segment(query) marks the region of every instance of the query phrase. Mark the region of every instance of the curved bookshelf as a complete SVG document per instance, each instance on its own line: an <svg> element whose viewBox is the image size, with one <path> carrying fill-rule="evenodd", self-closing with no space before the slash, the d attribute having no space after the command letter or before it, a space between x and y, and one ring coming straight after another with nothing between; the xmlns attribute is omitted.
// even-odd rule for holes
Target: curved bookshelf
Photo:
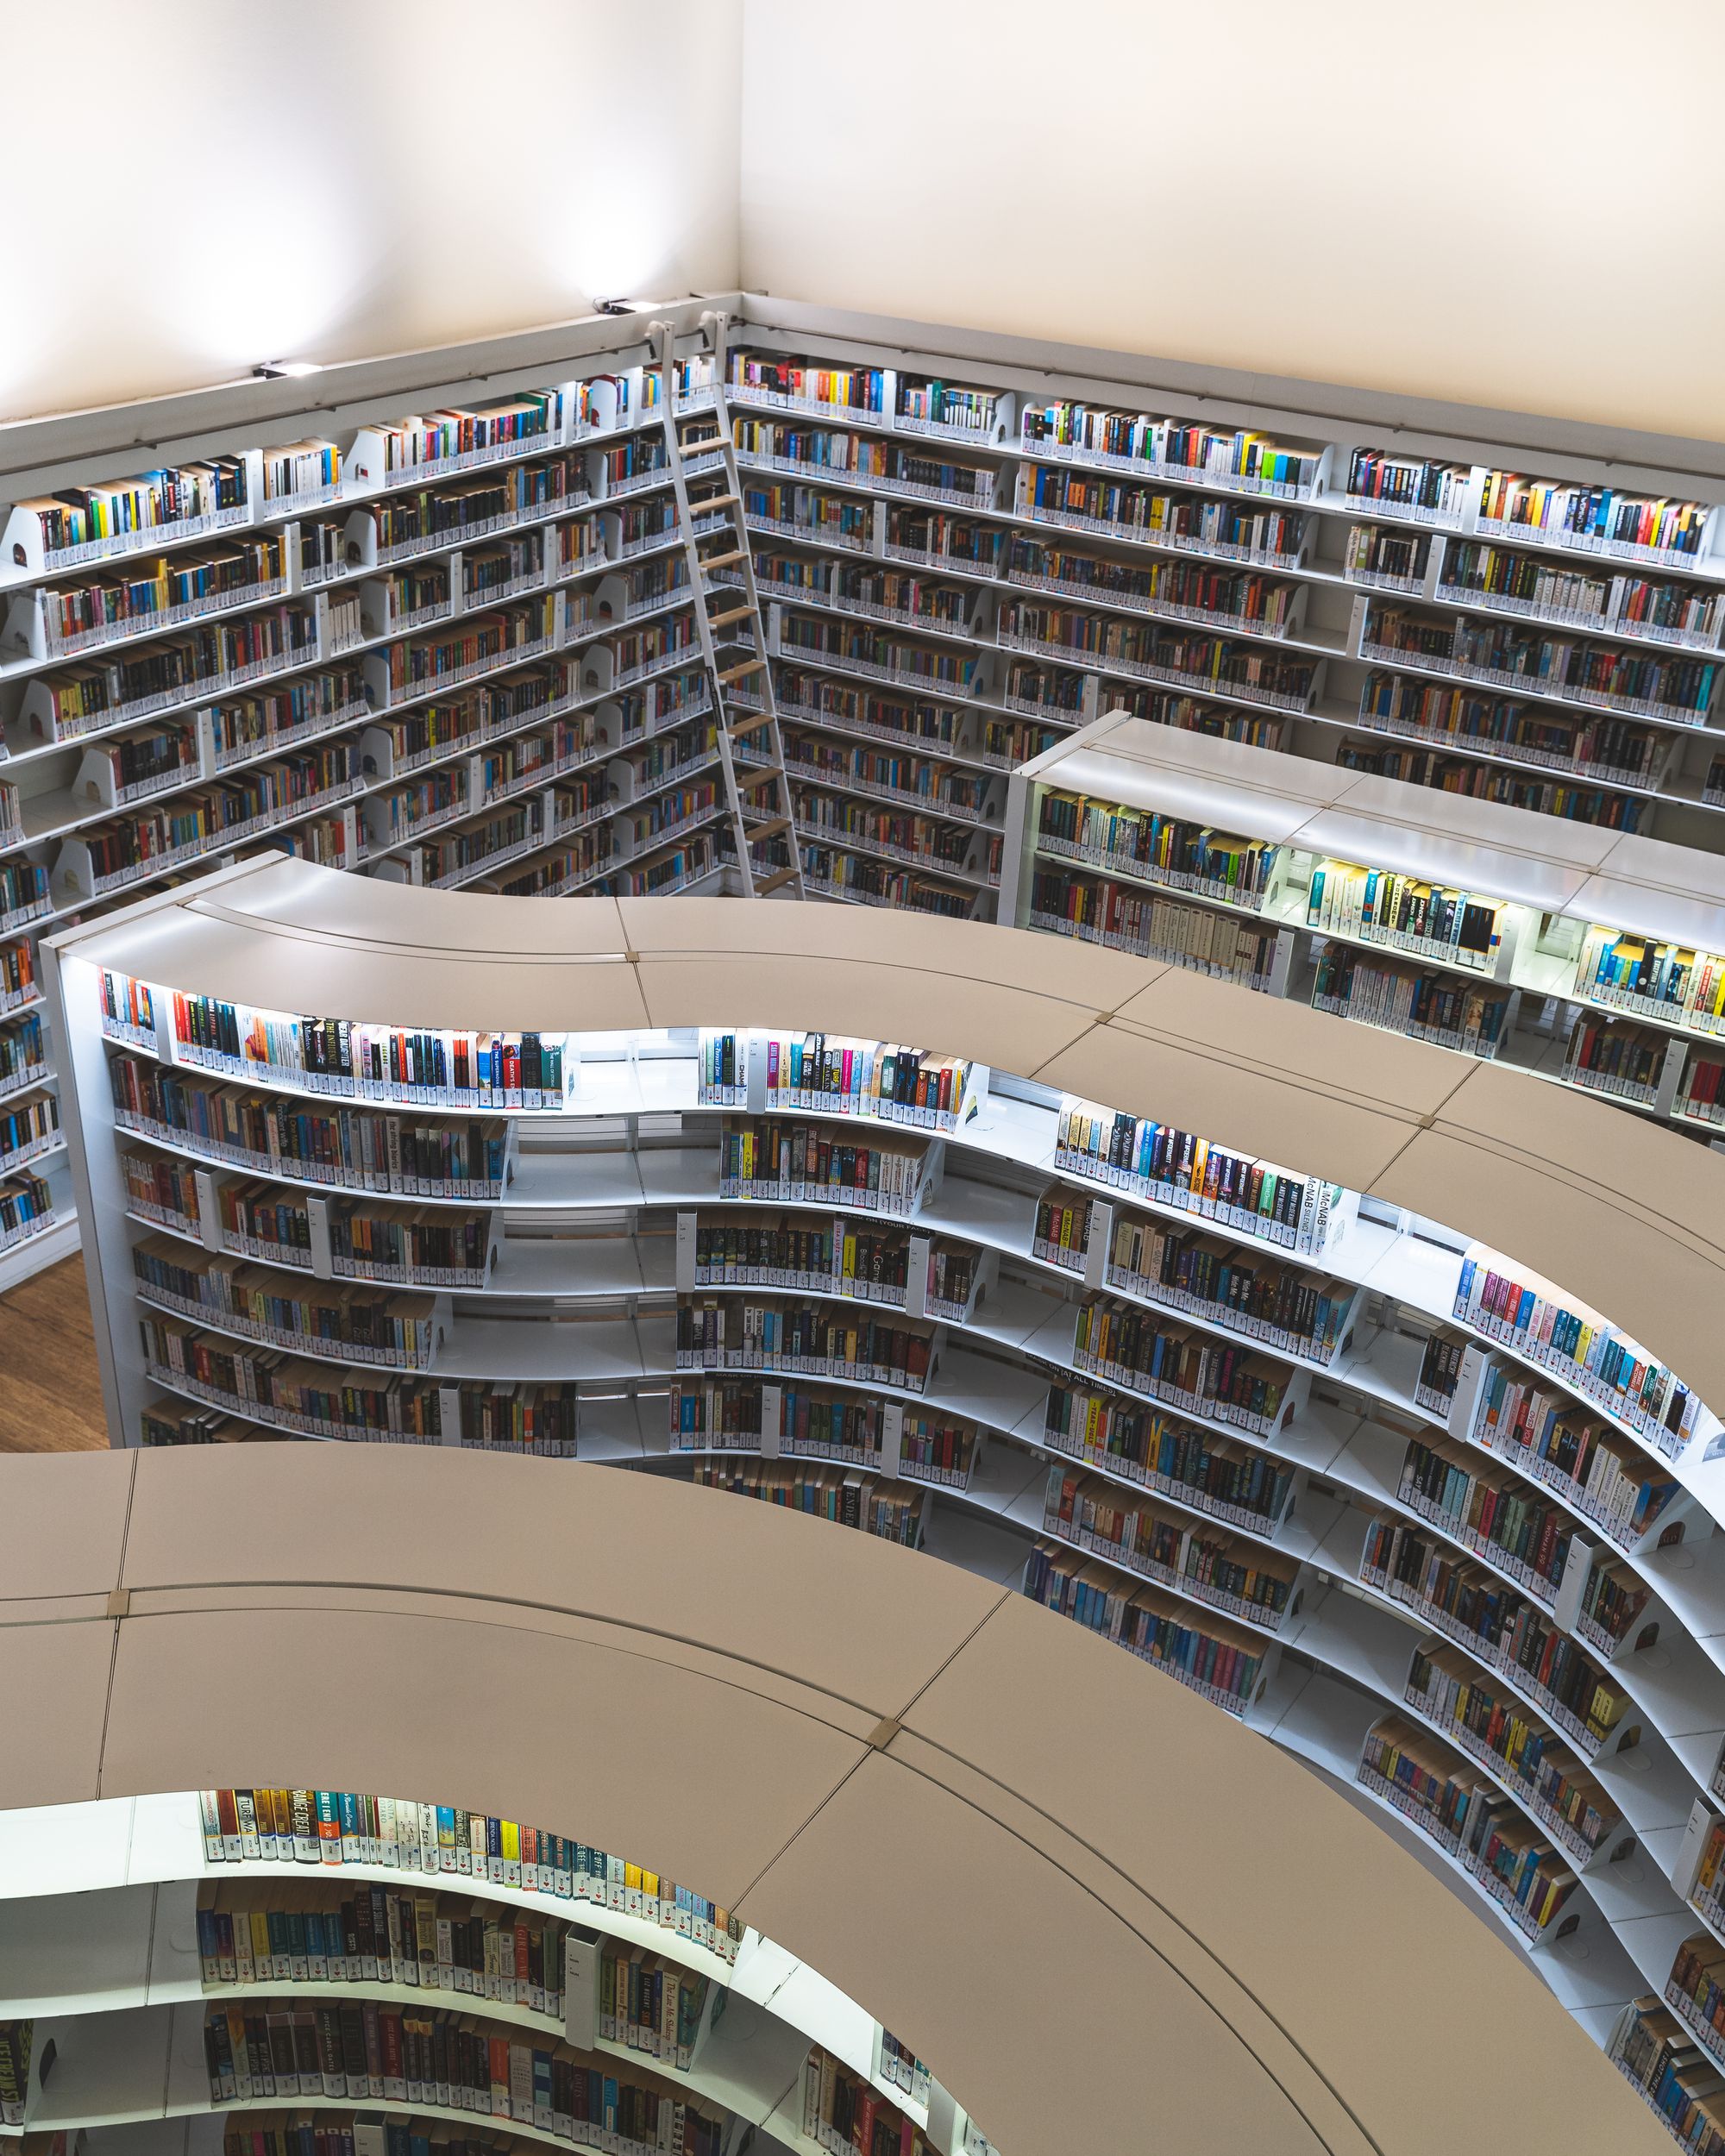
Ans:
<svg viewBox="0 0 1725 2156"><path fill-rule="evenodd" d="M682 2070L620 2054L808 2156L838 2145L811 2124L800 2090L812 2041L924 2131L877 2023L793 1958L806 1953L957 2066L1006 2149L1052 2146L1063 2131L1119 2138L1152 2090L1159 2111L1195 2149L1433 2150L1480 2104L1605 2156L1652 2132L1513 1957L1347 1808L1215 1715L959 1570L906 1562L865 1535L832 1535L658 1481L431 1453L405 1463L373 1448L146 1449L91 1458L6 1463L4 1626L16 1708L54 1740L10 1755L0 1798L66 1811L0 1811L0 1980L57 2054L28 2130L353 2105L580 2147L580 2131L378 2091L209 2094L202 2025L212 2004L438 2009L442 1994L368 1977L208 1985L192 1899L232 1883L254 1906L292 1878L326 1902L364 1880L401 1892L448 1885L472 1908L558 1918L708 1972L733 1996ZM463 1750L455 1778L524 1819L555 1789L605 1834L624 1822L677 1873L737 1888L736 1915L792 1949L744 1934L734 1969L607 1908L385 1865L210 1862L192 1796L118 1797L117 1789L173 1787L192 1759L349 1757L373 1786L412 1786L447 1752L448 1720L480 1703L515 1741ZM1053 1984L1037 2046L1002 2046L1024 1950L1092 1985ZM378 1676L353 1688L294 1681L278 1649L284 1593L298 1606L300 1645ZM928 2089L926 2146L957 2156L981 2140L938 2081ZM210 1539L251 1520L242 1582L210 1588ZM553 2016L473 1998L470 2021L549 2039ZM1389 1908L1421 1945L1402 1982L1377 1970ZM1024 1748L1049 1714L1113 1741ZM260 1663L289 1682L209 1684L215 1640L231 1670ZM565 1700L604 1720L605 1745L545 1709ZM29 1996L18 1977L76 1969L81 1984ZM682 1758L702 1760L710 1802L689 1805ZM1453 2061L1477 2031L1481 2074L1461 2089ZM1512 2016L1523 2036L1512 2062L1490 2034ZM1278 1852L1294 1832L1309 1860L1292 1878Z"/></svg>
<svg viewBox="0 0 1725 2156"><path fill-rule="evenodd" d="M1362 1752L1374 1729L1434 1743L1487 1842L1457 1846L1416 1806L1414 1824L1602 2040L1693 1932L1697 1848L1725 1792L1725 1643L1711 1614L1720 1588L1716 1344L1697 1302L1717 1247L1703 1237L1712 1161L1656 1138L1632 1154L1595 1106L1401 1040L1360 1046L1298 1011L1142 962L1007 933L624 900L542 910L379 888L361 915L329 872L285 862L240 868L54 941L52 994L76 1062L77 1162L95 1210L110 1411L122 1442L279 1433L495 1445L497 1397L517 1388L523 1442L555 1398L578 1456L691 1472L913 1539L1112 1633L1232 1714L1403 1816ZM484 1217L483 1265L457 1285L336 1277L331 1253L390 1207L357 1176L313 1181L280 1144L225 1159L183 1106L223 1089L290 1116L492 1125L486 1198L401 1193L434 1238L450 1209ZM1585 1487L1515 1437L1518 1401L1590 1463ZM843 1021L830 1072L798 1069L816 1034L782 1031L789 1006L812 1029ZM1466 1196L1490 1244L1465 1244L1424 1213ZM411 1327L418 1345L360 1346L360 1320ZM166 1162L172 1204L137 1210L150 1161ZM263 1204L282 1241L234 1233ZM930 1420L959 1465L931 1472ZM1226 1491L1269 1484L1257 1512Z"/></svg>

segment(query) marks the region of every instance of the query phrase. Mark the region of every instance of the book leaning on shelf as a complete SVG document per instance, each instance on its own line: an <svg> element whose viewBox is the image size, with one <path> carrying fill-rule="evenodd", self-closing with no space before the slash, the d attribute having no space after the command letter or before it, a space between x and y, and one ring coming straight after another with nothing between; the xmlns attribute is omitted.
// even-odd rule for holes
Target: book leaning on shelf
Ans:
<svg viewBox="0 0 1725 2156"><path fill-rule="evenodd" d="M654 1923L734 1963L744 1928L728 1911L651 1871L543 1829L458 1808L348 1792L278 1789L202 1790L198 1800L205 1861L211 1865L262 1862L310 1866L363 1866L447 1881L465 1878L562 1902L589 1902Z"/></svg>

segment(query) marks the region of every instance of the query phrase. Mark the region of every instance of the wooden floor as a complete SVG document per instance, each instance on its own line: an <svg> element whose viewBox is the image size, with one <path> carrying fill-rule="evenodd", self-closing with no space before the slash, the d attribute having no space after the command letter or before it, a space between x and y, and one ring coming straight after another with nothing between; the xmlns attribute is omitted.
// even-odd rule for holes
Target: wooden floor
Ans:
<svg viewBox="0 0 1725 2156"><path fill-rule="evenodd" d="M0 1452L61 1451L106 1448L108 1438L81 1255L73 1257L33 1276L0 1300Z"/></svg>

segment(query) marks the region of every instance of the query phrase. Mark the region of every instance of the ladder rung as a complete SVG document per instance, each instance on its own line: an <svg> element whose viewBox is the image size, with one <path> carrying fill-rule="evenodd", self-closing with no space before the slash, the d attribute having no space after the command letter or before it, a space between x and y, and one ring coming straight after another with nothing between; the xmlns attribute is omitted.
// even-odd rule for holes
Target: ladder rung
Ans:
<svg viewBox="0 0 1725 2156"><path fill-rule="evenodd" d="M706 513L716 510L738 505L742 497L731 491L717 496L706 497L698 499L690 496L690 507L693 512ZM705 475L697 475L696 483Z"/></svg>
<svg viewBox="0 0 1725 2156"><path fill-rule="evenodd" d="M774 715L768 712L762 712L752 717L730 723L726 730L732 739L737 739L761 730L774 724Z"/></svg>
<svg viewBox="0 0 1725 2156"><path fill-rule="evenodd" d="M716 630L737 621L752 617L754 611L752 607L745 605L720 614L708 617L707 626L712 630Z"/></svg>
<svg viewBox="0 0 1725 2156"><path fill-rule="evenodd" d="M764 670L765 660L757 655L719 673L718 677L722 686L728 686L754 672Z"/></svg>
<svg viewBox="0 0 1725 2156"><path fill-rule="evenodd" d="M795 880L799 873L797 866L785 866L774 872L763 881L755 881L751 872L751 881L755 897L766 896L784 885Z"/></svg>
<svg viewBox="0 0 1725 2156"><path fill-rule="evenodd" d="M737 548L722 555L707 556L698 555L699 565L705 571L724 567L743 561L747 558L747 549Z"/></svg>
<svg viewBox="0 0 1725 2156"><path fill-rule="evenodd" d="M716 434L696 440L680 440L678 446L680 454L687 458L723 451L725 437L721 434Z"/></svg>
<svg viewBox="0 0 1725 2156"><path fill-rule="evenodd" d="M751 846L793 829L792 818L782 814L754 824L748 833L749 843Z"/></svg>

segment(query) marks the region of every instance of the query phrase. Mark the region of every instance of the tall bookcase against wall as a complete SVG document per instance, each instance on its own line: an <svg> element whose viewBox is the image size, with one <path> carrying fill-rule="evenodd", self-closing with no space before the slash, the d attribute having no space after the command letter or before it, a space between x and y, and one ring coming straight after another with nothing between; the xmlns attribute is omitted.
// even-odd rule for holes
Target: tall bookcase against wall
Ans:
<svg viewBox="0 0 1725 2156"><path fill-rule="evenodd" d="M1663 1990L1709 1911L1725 1729L1725 1658L1709 1614L1725 1553L1718 1423L1682 1372L1522 1264L1377 1196L1095 1099L1106 1084L1133 1087L1140 1034L1104 1028L1160 971L1028 937L1009 952L923 923L730 931L586 907L543 918L544 950L582 954L565 972L492 950L491 917L447 895L373 893L365 911L314 866L247 867L55 943L110 1409L121 1443L223 1442L262 1434L503 1446L678 1472L921 1545L1115 1637L1228 1713L1412 1819L1596 2038L1617 2043L1634 1999ZM1347 1030L1311 1024L1266 1000L1255 1048L1268 1100L1282 1053L1361 1100ZM268 922L322 1014L261 1004ZM763 1018L799 998L824 999L874 1032L813 1036ZM1388 1101L1395 1073L1455 1093L1449 1058L1390 1042L1377 1070ZM1610 1123L1558 1095L1527 1113L1528 1148ZM1033 1082L1082 1011L1095 1048ZM894 1041L895 953L906 1031L959 1044L942 1051ZM510 1032L539 986L547 1029ZM1214 1030L1226 1038L1239 999L1215 987ZM483 1034L457 1023L467 994L486 1000ZM962 1052L973 1025L994 1062ZM1609 1250L1611 1206L1589 1220ZM1296 1148L1304 1116L1277 1107Z"/></svg>
<svg viewBox="0 0 1725 2156"><path fill-rule="evenodd" d="M1687 473L1652 444L1551 446L1552 429L1465 428L1465 414L1339 422L1244 401L1245 385L1124 362L729 295L730 344L718 361L735 460L708 438L716 367L695 302L670 309L669 389L638 317L580 324L430 361L330 371L319 407L217 392L109 429L123 455L85 422L34 429L0 540L0 1282L62 1252L76 1237L32 950L37 935L205 862L270 843L373 876L524 893L740 887L738 830L752 880L850 902L990 919L997 910L1008 774L1106 710L1430 788L1433 818L1478 797L1707 854L1718 851L1725 769L1715 771L1721 479L1697 444ZM679 469L696 516L678 528Z"/></svg>

